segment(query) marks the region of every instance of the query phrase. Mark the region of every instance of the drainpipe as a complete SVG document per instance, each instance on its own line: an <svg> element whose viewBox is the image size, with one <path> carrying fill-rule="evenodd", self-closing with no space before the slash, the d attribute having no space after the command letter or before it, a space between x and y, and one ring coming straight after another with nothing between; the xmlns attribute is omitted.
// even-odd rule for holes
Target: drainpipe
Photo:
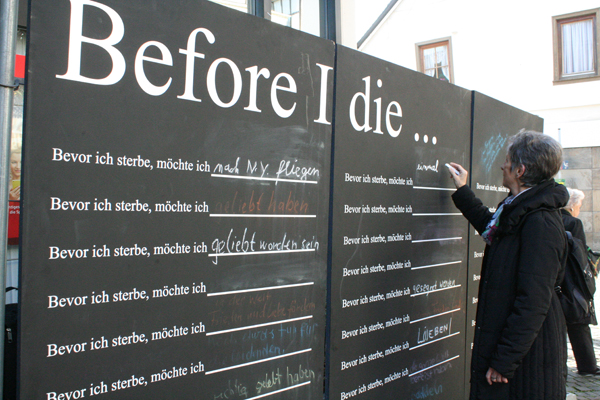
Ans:
<svg viewBox="0 0 600 400"><path fill-rule="evenodd" d="M0 377L4 377L4 356L5 306L6 268L6 251L8 231L8 201L11 141L11 136L14 86L15 49L17 30L18 0L0 0L0 132L1 136L0 145ZM3 398L3 379L0 379L0 400Z"/></svg>

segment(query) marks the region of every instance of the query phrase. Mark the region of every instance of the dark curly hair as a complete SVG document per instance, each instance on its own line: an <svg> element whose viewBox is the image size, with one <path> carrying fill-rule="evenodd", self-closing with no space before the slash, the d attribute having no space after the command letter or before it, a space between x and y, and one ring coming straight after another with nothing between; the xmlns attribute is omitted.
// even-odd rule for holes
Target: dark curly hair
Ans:
<svg viewBox="0 0 600 400"><path fill-rule="evenodd" d="M552 178L557 174L560 169L563 158L561 145L551 137L535 131L521 130L515 135L509 138L508 147L508 157L510 158L513 169L521 165L525 167L525 171L520 180L523 186L530 187Z"/></svg>

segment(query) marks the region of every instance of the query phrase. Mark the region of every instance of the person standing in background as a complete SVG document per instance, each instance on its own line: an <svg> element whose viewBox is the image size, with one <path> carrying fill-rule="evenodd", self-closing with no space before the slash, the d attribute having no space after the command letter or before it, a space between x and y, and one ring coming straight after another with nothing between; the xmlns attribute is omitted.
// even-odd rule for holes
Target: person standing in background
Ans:
<svg viewBox="0 0 600 400"><path fill-rule="evenodd" d="M592 313L590 317L585 320L578 323L567 323L567 331L577 365L578 373L582 375L593 375L600 376L600 369L597 364L596 360L591 332L589 324L597 325L595 313ZM562 220L566 231L570 231L574 237L580 239L585 248L587 248L585 235L582 222L578 217L585 196L583 192L577 189L567 188L570 196L568 203L561 211Z"/></svg>

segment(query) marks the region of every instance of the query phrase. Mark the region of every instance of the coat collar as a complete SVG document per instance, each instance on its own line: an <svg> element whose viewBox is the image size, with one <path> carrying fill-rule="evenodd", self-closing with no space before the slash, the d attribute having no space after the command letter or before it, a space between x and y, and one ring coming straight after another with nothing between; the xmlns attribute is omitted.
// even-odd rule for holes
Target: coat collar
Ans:
<svg viewBox="0 0 600 400"><path fill-rule="evenodd" d="M572 214L570 212L563 208L560 209L561 215L567 216L571 216L572 218Z"/></svg>
<svg viewBox="0 0 600 400"><path fill-rule="evenodd" d="M556 210L565 206L569 198L568 192L564 186L551 179L543 182L533 187L529 190L516 198L512 203L505 205L504 209L500 218L499 229L499 233L506 234L510 233L516 230L524 220L525 216L533 212L544 209L549 210Z"/></svg>

